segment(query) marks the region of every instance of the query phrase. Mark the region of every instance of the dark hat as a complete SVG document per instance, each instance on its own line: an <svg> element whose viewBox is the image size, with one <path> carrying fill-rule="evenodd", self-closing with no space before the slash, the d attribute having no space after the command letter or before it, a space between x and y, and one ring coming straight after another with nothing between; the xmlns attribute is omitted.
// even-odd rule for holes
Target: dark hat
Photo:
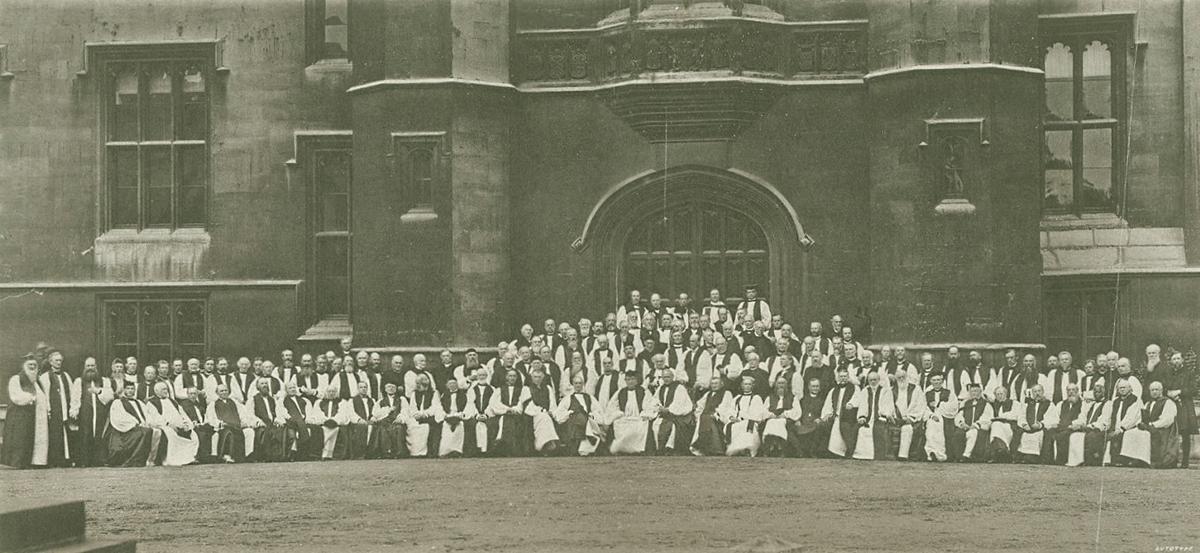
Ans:
<svg viewBox="0 0 1200 553"><path fill-rule="evenodd" d="M748 290L759 291L759 285L757 284L751 283L745 285L745 290Z"/></svg>
<svg viewBox="0 0 1200 553"><path fill-rule="evenodd" d="M24 355L20 358L24 361L32 360L36 360L36 355L31 352Z"/></svg>
<svg viewBox="0 0 1200 553"><path fill-rule="evenodd" d="M471 354L473 353L477 354L478 353L476 349L476 348L471 347L473 348L468 348L465 353L467 354Z"/></svg>

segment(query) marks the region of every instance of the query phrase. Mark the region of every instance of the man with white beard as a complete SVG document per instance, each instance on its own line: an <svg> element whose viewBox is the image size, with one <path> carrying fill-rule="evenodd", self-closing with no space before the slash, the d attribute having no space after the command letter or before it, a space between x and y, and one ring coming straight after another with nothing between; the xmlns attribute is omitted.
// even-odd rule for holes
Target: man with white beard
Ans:
<svg viewBox="0 0 1200 553"><path fill-rule="evenodd" d="M854 459L869 460L882 460L887 458L890 448L889 421L895 418L895 405L890 393L890 387L881 386L879 372L872 370L866 374L865 386L855 394L853 404L857 411L857 422L859 426L856 437L856 441L852 455Z"/></svg>
<svg viewBox="0 0 1200 553"><path fill-rule="evenodd" d="M896 453L897 459L908 460L910 456L910 451L914 442L914 438L923 438L924 422L927 417L927 407L925 403L925 392L915 383L916 379L911 379L909 371L897 369L895 373L895 381L892 385L892 396L895 402L895 430L899 431L898 448ZM919 445L923 444L923 439L919 439Z"/></svg>

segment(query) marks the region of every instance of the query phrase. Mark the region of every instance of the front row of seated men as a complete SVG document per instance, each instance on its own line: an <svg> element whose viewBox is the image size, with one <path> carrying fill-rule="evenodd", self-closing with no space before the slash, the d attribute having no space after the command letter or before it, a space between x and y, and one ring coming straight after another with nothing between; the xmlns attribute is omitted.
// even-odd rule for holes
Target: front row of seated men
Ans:
<svg viewBox="0 0 1200 553"><path fill-rule="evenodd" d="M153 400L139 401L132 381L110 410L109 464L124 466L189 464L213 461L223 462L418 457L626 454L755 455L976 462L1009 462L1082 465L1174 466L1179 452L1174 402L1166 399L1160 382L1150 384L1150 400L1144 404L1122 381L1113 400L1107 400L1101 382L1086 401L1072 383L1063 402L1053 404L1036 385L1024 402L1009 397L1001 386L989 402L977 382L962 401L943 386L941 374L932 375L930 388L924 391L901 370L892 378L869 372L864 386L853 385L845 368L837 369L835 385L822 395L819 379L809 380L802 398L793 396L788 378L779 378L766 396L755 392L756 378L746 374L732 392L719 375L693 400L686 385L675 380L675 372L656 359L657 375L647 387L637 371L623 374L623 388L610 383L606 402L586 391L584 374L575 375L572 392L559 398L543 369L535 366L524 386L516 369L507 370L504 386L492 387L483 368L465 390L452 378L440 396L426 374L417 378L412 396L401 395L395 383L387 383L379 400L371 398L364 380L358 396L340 400L337 388L327 387L316 402L304 396L292 381L279 396L265 389L246 403L236 402L224 384L217 385L215 400L175 400L165 383L156 384Z"/></svg>

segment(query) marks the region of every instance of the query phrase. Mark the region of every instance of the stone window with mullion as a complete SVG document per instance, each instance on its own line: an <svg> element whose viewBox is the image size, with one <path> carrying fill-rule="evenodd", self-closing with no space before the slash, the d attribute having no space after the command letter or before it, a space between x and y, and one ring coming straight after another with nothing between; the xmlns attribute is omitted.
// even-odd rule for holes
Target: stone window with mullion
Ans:
<svg viewBox="0 0 1200 553"><path fill-rule="evenodd" d="M103 123L107 227L115 229L205 227L207 220L209 171L210 103L208 87L212 74L212 61L194 57L156 56L152 48L143 55L125 55L103 61L104 88Z"/></svg>
<svg viewBox="0 0 1200 553"><path fill-rule="evenodd" d="M1123 19L1079 17L1042 20L1042 38L1045 74L1043 124L1044 211L1049 215L1081 215L1089 213L1119 213L1122 193L1126 120L1126 54L1130 41L1128 29Z"/></svg>

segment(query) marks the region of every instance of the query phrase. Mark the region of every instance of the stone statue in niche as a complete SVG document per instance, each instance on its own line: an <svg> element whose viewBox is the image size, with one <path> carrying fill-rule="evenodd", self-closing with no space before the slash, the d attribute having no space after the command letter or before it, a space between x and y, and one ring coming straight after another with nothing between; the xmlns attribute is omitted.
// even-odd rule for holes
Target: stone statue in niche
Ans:
<svg viewBox="0 0 1200 553"><path fill-rule="evenodd" d="M962 143L959 139L951 137L945 141L946 153L943 169L943 173L946 183L946 198L964 198L964 184L961 173L962 169Z"/></svg>

